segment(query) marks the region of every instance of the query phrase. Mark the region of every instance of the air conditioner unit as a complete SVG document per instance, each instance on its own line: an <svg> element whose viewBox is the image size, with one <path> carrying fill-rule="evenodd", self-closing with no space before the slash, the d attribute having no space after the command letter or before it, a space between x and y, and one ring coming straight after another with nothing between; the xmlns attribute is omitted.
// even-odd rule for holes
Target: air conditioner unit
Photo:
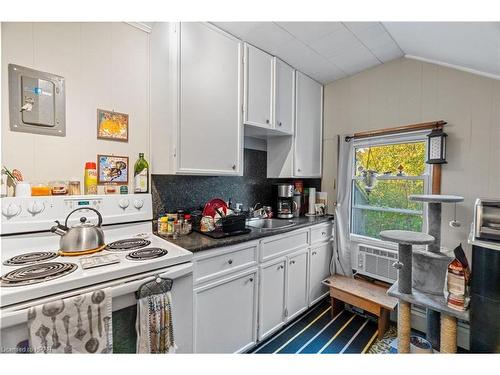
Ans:
<svg viewBox="0 0 500 375"><path fill-rule="evenodd" d="M395 261L397 261L397 251L384 249L365 245L358 244L357 263L357 272L373 278L393 284L392 283L397 280L397 270L392 266Z"/></svg>

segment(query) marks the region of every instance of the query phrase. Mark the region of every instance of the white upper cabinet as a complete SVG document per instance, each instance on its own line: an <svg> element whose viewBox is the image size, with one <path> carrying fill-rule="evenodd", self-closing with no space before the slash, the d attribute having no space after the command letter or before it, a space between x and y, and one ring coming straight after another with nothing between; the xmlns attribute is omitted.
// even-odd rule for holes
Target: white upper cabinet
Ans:
<svg viewBox="0 0 500 375"><path fill-rule="evenodd" d="M201 174L241 174L242 142L241 109L241 77L242 45L238 40L216 29L201 23L181 23L180 48L180 99L177 165L179 172Z"/></svg>
<svg viewBox="0 0 500 375"><path fill-rule="evenodd" d="M244 98L245 102L244 117L244 123L250 125L260 127L269 128L273 126L273 58L274 57L253 46L245 44L245 86L245 93Z"/></svg>
<svg viewBox="0 0 500 375"><path fill-rule="evenodd" d="M243 45L239 40L207 23L188 22L184 23L171 23L167 36L165 30L158 29L157 33L153 28L152 39L152 74L151 139L154 164L153 173L166 174L242 175L243 141L242 101L243 95ZM170 46L165 57L164 44ZM164 71L169 71L167 80ZM161 60L163 64L156 63Z"/></svg>
<svg viewBox="0 0 500 375"><path fill-rule="evenodd" d="M322 169L322 131L323 93L323 89L322 85L300 72L296 72L296 121L294 143L294 176L301 177L321 177Z"/></svg>
<svg viewBox="0 0 500 375"><path fill-rule="evenodd" d="M275 106L274 125L275 129L286 133L293 134L294 128L294 104L295 70L283 61L275 57L274 60L275 66L274 93L275 91L274 100Z"/></svg>

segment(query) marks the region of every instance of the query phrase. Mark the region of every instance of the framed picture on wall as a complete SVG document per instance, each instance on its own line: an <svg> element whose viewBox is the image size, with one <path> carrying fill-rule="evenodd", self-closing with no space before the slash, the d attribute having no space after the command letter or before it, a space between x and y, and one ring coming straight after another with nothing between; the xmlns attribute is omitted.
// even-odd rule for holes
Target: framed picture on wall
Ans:
<svg viewBox="0 0 500 375"><path fill-rule="evenodd" d="M128 142L129 122L129 115L127 114L110 111L99 109L97 109L97 138L100 139L117 141L124 142Z"/></svg>
<svg viewBox="0 0 500 375"><path fill-rule="evenodd" d="M97 162L98 184L112 183L121 184L128 184L129 180L128 178L129 170L129 158L126 156L104 155L97 155Z"/></svg>

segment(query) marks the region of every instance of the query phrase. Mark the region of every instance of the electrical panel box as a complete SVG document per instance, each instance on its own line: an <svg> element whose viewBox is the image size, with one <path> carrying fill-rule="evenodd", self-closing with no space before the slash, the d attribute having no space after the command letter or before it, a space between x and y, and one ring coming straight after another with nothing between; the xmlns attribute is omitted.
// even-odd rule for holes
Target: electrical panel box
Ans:
<svg viewBox="0 0 500 375"><path fill-rule="evenodd" d="M15 131L46 135L62 136L66 136L65 107L65 80L63 77L12 64L9 64L9 97L10 119L10 130Z"/></svg>

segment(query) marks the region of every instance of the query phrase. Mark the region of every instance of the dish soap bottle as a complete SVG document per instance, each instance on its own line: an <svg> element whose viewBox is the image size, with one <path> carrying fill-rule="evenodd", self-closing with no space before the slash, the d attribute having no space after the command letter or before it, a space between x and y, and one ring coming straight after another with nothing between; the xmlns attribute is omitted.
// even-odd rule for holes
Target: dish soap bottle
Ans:
<svg viewBox="0 0 500 375"><path fill-rule="evenodd" d="M134 168L134 193L149 193L149 167L148 162L144 159L144 153L139 153L139 158L136 162Z"/></svg>

